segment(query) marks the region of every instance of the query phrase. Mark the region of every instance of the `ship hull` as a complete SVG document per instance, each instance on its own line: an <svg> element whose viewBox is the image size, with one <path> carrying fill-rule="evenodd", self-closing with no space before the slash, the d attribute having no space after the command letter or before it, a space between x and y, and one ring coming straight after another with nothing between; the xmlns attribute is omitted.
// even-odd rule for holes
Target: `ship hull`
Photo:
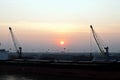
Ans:
<svg viewBox="0 0 120 80"><path fill-rule="evenodd" d="M46 75L61 76L76 77L83 78L100 79L120 79L120 63L114 62L107 63L105 62L81 62L77 63L73 62L65 63L67 62L63 63L46 62L32 61L1 61L0 64L0 72L3 73L14 73L31 74L37 74Z"/></svg>

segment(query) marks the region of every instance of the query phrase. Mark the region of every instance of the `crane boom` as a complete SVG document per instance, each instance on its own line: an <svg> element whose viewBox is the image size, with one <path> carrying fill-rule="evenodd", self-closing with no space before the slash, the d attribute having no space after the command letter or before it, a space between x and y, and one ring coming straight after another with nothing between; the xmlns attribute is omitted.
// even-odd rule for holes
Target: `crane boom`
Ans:
<svg viewBox="0 0 120 80"><path fill-rule="evenodd" d="M107 56L108 56L108 51L109 47L104 47L101 43L101 42L93 28L91 24L90 27L92 31L93 36L95 40L100 51L102 55ZM105 49L106 51L107 52L104 51Z"/></svg>
<svg viewBox="0 0 120 80"><path fill-rule="evenodd" d="M17 47L15 38L11 27L9 27L9 28L11 35L13 42L16 52L19 53L19 51Z"/></svg>
<svg viewBox="0 0 120 80"><path fill-rule="evenodd" d="M9 27L9 28L13 42L15 49L19 56L20 59L21 57L22 51L22 47L18 47L17 44L17 42L14 35L11 27Z"/></svg>

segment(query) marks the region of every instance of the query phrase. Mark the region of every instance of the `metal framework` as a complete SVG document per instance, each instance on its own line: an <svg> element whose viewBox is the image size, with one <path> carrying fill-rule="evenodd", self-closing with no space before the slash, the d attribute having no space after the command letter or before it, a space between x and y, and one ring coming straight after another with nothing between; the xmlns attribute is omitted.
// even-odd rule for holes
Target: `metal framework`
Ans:
<svg viewBox="0 0 120 80"><path fill-rule="evenodd" d="M108 52L109 48L108 46L106 47L104 47L103 43L102 43L97 34L94 30L91 24L90 27L92 31L93 36L96 42L99 49L101 53L101 55L107 56L108 58L109 54L109 50ZM105 52L105 50L106 50L106 51Z"/></svg>
<svg viewBox="0 0 120 80"><path fill-rule="evenodd" d="M17 44L17 40L16 40L11 27L9 27L9 28L13 42L15 49L19 56L19 58L21 58L22 52L22 47L18 47Z"/></svg>

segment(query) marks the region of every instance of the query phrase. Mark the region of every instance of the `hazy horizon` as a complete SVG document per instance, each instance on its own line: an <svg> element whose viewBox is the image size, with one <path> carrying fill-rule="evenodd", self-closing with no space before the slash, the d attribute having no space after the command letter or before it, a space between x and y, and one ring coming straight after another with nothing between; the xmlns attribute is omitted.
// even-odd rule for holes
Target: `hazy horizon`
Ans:
<svg viewBox="0 0 120 80"><path fill-rule="evenodd" d="M66 47L66 51L73 52L88 52L92 51L95 52L99 51L93 38L92 33L91 35L90 25L94 25L93 26L95 30L105 43L110 47L110 51L113 52L120 52L120 46L119 42L120 36L120 8L119 10L120 4L120 0L0 0L0 41L2 44L0 47L1 48L9 49L10 47L14 52L14 47L11 38L10 33L8 27L12 27L13 30L16 37L19 42L19 44L23 47L23 51L32 52L30 51L39 52L44 52L48 50L52 52L58 51L62 51L64 47L65 49ZM60 45L60 41L64 41L64 45Z"/></svg>

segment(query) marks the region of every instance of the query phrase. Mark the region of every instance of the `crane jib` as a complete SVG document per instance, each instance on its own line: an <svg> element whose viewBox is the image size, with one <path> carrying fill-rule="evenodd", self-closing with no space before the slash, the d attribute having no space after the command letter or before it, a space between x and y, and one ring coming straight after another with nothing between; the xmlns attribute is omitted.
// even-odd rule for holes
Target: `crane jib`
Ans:
<svg viewBox="0 0 120 80"><path fill-rule="evenodd" d="M11 27L9 27L9 28L13 42L15 49L19 56L19 58L21 58L22 48L23 47L19 47L17 44L17 40L16 40Z"/></svg>
<svg viewBox="0 0 120 80"><path fill-rule="evenodd" d="M108 56L109 50L108 52L109 47L105 47L102 45L100 40L98 36L97 35L97 34L94 30L91 24L90 27L92 31L93 36L95 40L100 51L102 55L107 56ZM105 49L106 51L107 52L104 51Z"/></svg>

